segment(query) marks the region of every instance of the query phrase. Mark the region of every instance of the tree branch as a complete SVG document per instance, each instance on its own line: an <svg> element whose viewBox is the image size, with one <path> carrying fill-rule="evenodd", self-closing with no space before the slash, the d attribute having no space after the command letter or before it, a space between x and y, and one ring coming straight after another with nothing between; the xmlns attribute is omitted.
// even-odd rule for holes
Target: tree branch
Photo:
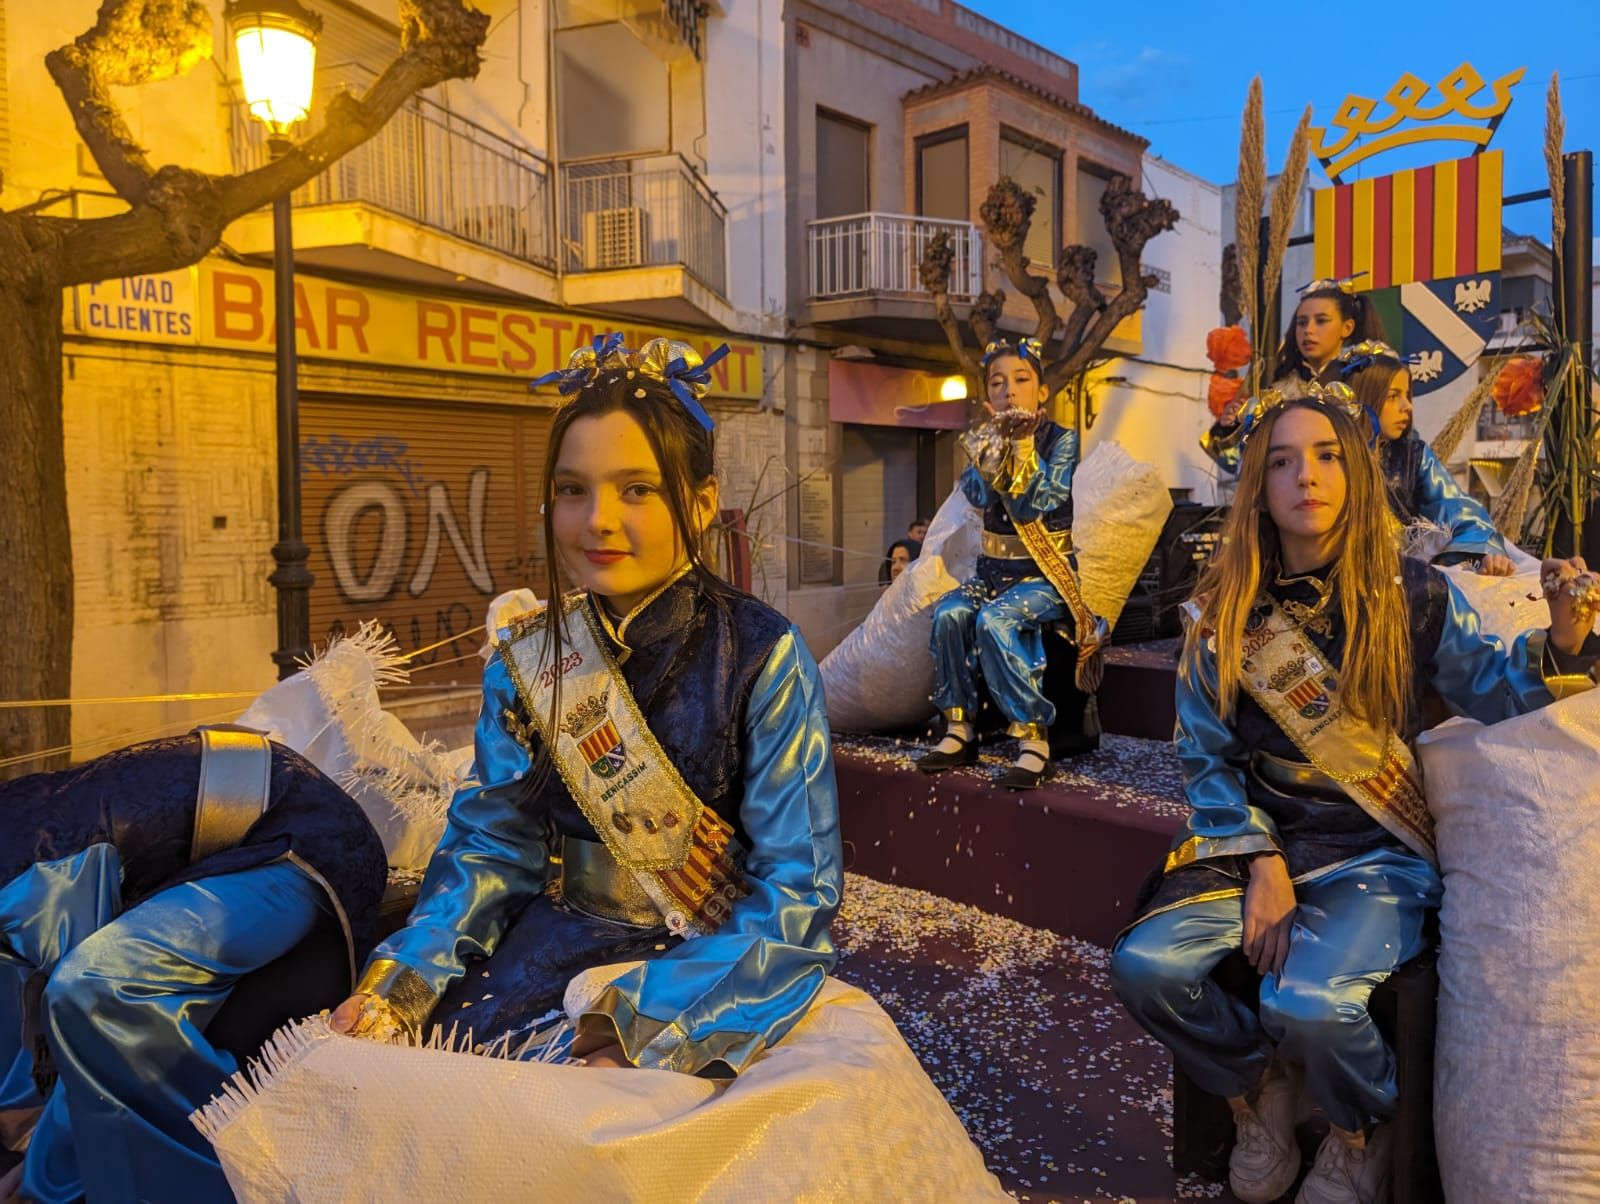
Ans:
<svg viewBox="0 0 1600 1204"><path fill-rule="evenodd" d="M146 175L140 196L128 213L101 219L56 223L55 232L60 241L64 285L111 277L169 270L194 263L217 245L227 224L303 184L370 137L415 93L446 80L476 76L489 18L457 0L399 0L403 50L361 97L341 93L329 106L327 121L317 133L273 162L239 176L217 176L169 165ZM107 9L139 4L139 0L108 0ZM183 0L144 0L151 5L174 4Z"/></svg>
<svg viewBox="0 0 1600 1204"><path fill-rule="evenodd" d="M212 53L211 17L201 0L104 0L93 28L46 56L46 65L68 105L77 129L108 182L130 204L141 203L153 171L142 146L136 141L111 96L110 86L131 86L181 76Z"/></svg>
<svg viewBox="0 0 1600 1204"><path fill-rule="evenodd" d="M1142 306L1156 278L1142 275L1141 261L1144 248L1154 236L1175 226L1179 214L1167 200L1149 201L1126 176L1117 175L1108 183L1099 207L1118 255L1124 287L1101 306L1075 346L1069 346L1061 358L1048 365L1045 383L1053 392L1089 367L1118 325ZM1085 307L1080 303L1073 314L1074 324ZM1090 285L1093 294L1104 298L1097 286ZM1063 272L1068 257L1063 255ZM1088 265L1092 279L1093 262Z"/></svg>
<svg viewBox="0 0 1600 1204"><path fill-rule="evenodd" d="M925 247L918 271L921 285L933 298L935 315L956 361L968 379L972 390L968 396L977 396L982 384L982 374L978 362L968 349L961 333L959 323L950 304L948 290L955 252L947 230L940 230Z"/></svg>
<svg viewBox="0 0 1600 1204"><path fill-rule="evenodd" d="M980 215L992 243L1000 254L1003 268L1015 288L1030 300L1036 311L1038 322L1033 336L1048 345L1062 321L1049 294L1049 280L1028 271L1029 261L1023 252L1037 200L1008 177L1002 177L990 190L980 209Z"/></svg>

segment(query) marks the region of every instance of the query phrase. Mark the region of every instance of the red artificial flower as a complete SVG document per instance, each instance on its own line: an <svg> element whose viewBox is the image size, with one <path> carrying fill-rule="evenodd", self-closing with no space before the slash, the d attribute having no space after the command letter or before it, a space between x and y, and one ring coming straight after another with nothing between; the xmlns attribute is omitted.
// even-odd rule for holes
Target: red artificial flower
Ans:
<svg viewBox="0 0 1600 1204"><path fill-rule="evenodd" d="M1248 336L1240 326L1233 325L1214 329L1208 333L1206 344L1207 355L1219 372L1228 372L1248 364L1251 357L1251 348Z"/></svg>
<svg viewBox="0 0 1600 1204"><path fill-rule="evenodd" d="M1502 414L1509 418L1523 417L1536 413L1541 409L1545 399L1542 360L1537 357L1523 356L1511 359L1503 365L1495 380L1492 391L1495 402Z"/></svg>
<svg viewBox="0 0 1600 1204"><path fill-rule="evenodd" d="M1210 375L1208 390L1208 407L1213 417L1219 419L1224 411L1237 397L1243 385L1242 379L1215 372Z"/></svg>

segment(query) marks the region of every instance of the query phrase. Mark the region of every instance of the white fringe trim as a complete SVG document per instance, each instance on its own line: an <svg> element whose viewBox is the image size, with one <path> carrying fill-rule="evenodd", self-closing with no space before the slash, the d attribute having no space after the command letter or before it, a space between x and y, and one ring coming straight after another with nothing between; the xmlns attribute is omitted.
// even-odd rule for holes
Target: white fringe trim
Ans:
<svg viewBox="0 0 1600 1204"><path fill-rule="evenodd" d="M330 1028L328 1015L324 1013L288 1023L275 1032L262 1047L259 1054L226 1081L216 1096L189 1116L191 1122L214 1146L226 1129L243 1115L262 1094L272 1091L278 1078L292 1068L312 1047L325 1040L343 1037ZM569 1064L578 1060L565 1056L563 1040L571 1028L566 1019L552 1028L536 1031L513 1050L511 1044L531 1029L560 1014L559 1010L536 1019L529 1026L507 1033L487 1045L474 1042L472 1028L463 1029L457 1021L447 1030L435 1025L419 1046L403 1033L387 1044L436 1052L545 1064Z"/></svg>
<svg viewBox="0 0 1600 1204"><path fill-rule="evenodd" d="M395 637L375 620L366 620L353 635L334 638L323 651L302 666L332 720L349 733L348 743L360 761L337 776L338 785L353 793L362 788L380 793L404 820L417 824L444 823L452 796L463 783L463 776L451 770L444 745L435 739L406 746L387 735L388 717L377 700L377 688L408 684L410 671ZM359 669L350 659L358 657Z"/></svg>

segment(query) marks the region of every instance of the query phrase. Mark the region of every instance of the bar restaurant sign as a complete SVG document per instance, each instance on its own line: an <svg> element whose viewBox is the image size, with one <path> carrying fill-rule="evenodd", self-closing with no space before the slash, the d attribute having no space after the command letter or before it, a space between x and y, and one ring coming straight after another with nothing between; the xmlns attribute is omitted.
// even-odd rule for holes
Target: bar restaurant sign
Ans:
<svg viewBox="0 0 1600 1204"><path fill-rule="evenodd" d="M707 351L725 340L719 337L569 314L384 290L298 275L295 284L297 350L304 358L505 376L533 376L562 366L573 349L610 330L622 330L633 347L652 337L675 337ZM105 281L71 289L65 307L65 330L77 335L126 341L269 353L275 344L271 271L208 259L197 266L173 272ZM713 394L724 398L758 400L762 392L762 353L758 343L728 339L731 354L713 368Z"/></svg>

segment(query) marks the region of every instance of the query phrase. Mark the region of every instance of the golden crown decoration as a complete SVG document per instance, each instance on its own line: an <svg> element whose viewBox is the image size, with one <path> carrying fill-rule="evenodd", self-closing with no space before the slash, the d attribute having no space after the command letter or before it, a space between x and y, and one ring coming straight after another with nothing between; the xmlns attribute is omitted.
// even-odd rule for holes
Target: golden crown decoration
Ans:
<svg viewBox="0 0 1600 1204"><path fill-rule="evenodd" d="M609 687L598 695L588 697L577 704L566 713L560 723L561 729L574 739L579 739L604 721L607 716L607 703L609 692Z"/></svg>
<svg viewBox="0 0 1600 1204"><path fill-rule="evenodd" d="M1512 100L1511 90L1522 78L1527 68L1518 68L1490 83L1469 63L1463 63L1433 86L1407 71L1386 92L1381 101L1351 93L1346 97L1327 126L1311 128L1313 152L1334 184L1349 167L1398 146L1435 141L1457 141L1486 148ZM1437 124L1453 116L1484 124ZM1492 97L1479 104L1473 99L1487 87ZM1381 102L1389 105L1389 113L1377 115ZM1417 124L1399 129L1407 121ZM1429 100L1436 89L1438 100Z"/></svg>

